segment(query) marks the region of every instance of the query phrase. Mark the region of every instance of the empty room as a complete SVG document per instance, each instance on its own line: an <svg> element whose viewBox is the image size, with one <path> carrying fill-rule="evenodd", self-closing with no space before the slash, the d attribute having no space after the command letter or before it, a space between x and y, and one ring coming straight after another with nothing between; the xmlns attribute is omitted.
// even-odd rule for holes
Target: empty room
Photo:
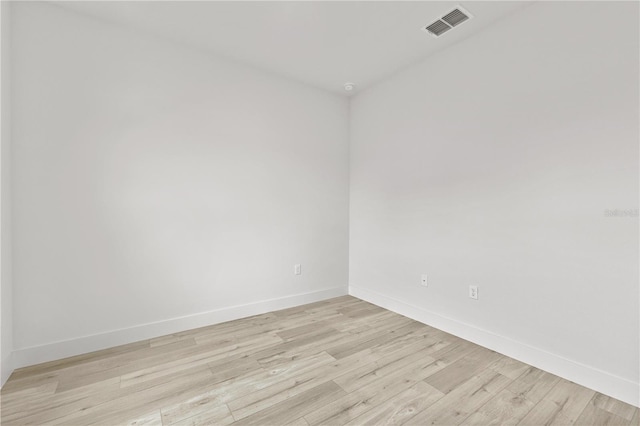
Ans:
<svg viewBox="0 0 640 426"><path fill-rule="evenodd" d="M632 1L1 1L0 418L1 425L257 425L261 426L372 425L640 425L640 276L639 272L640 74L640 2Z"/></svg>

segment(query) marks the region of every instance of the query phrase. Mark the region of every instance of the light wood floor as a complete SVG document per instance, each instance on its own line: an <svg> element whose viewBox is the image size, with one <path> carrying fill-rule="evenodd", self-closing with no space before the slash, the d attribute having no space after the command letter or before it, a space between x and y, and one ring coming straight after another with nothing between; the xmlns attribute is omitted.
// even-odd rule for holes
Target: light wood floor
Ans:
<svg viewBox="0 0 640 426"><path fill-rule="evenodd" d="M639 425L639 409L448 334L349 296L330 300L189 331L17 370L2 389L1 414L2 425L37 424L86 425L174 425L225 424L288 425L359 425L366 424L459 425L517 424L526 425Z"/></svg>

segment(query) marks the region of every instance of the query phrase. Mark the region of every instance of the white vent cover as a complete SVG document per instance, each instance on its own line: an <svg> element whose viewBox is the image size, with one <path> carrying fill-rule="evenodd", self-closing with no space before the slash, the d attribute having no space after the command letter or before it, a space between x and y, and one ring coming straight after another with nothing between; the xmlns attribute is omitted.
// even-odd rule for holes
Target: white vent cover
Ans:
<svg viewBox="0 0 640 426"><path fill-rule="evenodd" d="M460 6L457 7L425 27L423 29L434 37L438 37L453 28L473 17L469 12Z"/></svg>

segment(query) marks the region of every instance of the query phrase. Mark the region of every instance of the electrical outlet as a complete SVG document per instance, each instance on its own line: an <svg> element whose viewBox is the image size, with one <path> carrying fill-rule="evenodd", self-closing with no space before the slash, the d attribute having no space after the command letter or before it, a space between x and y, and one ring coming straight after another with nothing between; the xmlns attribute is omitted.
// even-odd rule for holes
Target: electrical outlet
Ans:
<svg viewBox="0 0 640 426"><path fill-rule="evenodd" d="M422 274L421 277L421 285L427 287L428 285L427 278L427 274Z"/></svg>
<svg viewBox="0 0 640 426"><path fill-rule="evenodd" d="M479 287L471 285L473 286L469 286L469 297L473 299L478 299L478 288Z"/></svg>
<svg viewBox="0 0 640 426"><path fill-rule="evenodd" d="M301 265L299 264L295 264L294 267L294 274L297 275L301 275Z"/></svg>

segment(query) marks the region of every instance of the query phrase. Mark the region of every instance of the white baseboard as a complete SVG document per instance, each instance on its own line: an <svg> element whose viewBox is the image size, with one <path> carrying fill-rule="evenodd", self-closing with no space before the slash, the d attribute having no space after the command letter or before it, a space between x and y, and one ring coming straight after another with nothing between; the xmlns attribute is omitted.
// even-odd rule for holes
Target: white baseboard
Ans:
<svg viewBox="0 0 640 426"><path fill-rule="evenodd" d="M304 294L300 294L218 309L210 311L131 327L83 337L37 346L13 350L13 368L19 368L99 350L196 328L265 313L276 310L284 309L349 294L346 287L339 287Z"/></svg>
<svg viewBox="0 0 640 426"><path fill-rule="evenodd" d="M640 406L640 384L614 375L526 344L491 332L435 313L383 294L356 286L350 285L348 294L446 332L490 349L558 376L635 406Z"/></svg>

